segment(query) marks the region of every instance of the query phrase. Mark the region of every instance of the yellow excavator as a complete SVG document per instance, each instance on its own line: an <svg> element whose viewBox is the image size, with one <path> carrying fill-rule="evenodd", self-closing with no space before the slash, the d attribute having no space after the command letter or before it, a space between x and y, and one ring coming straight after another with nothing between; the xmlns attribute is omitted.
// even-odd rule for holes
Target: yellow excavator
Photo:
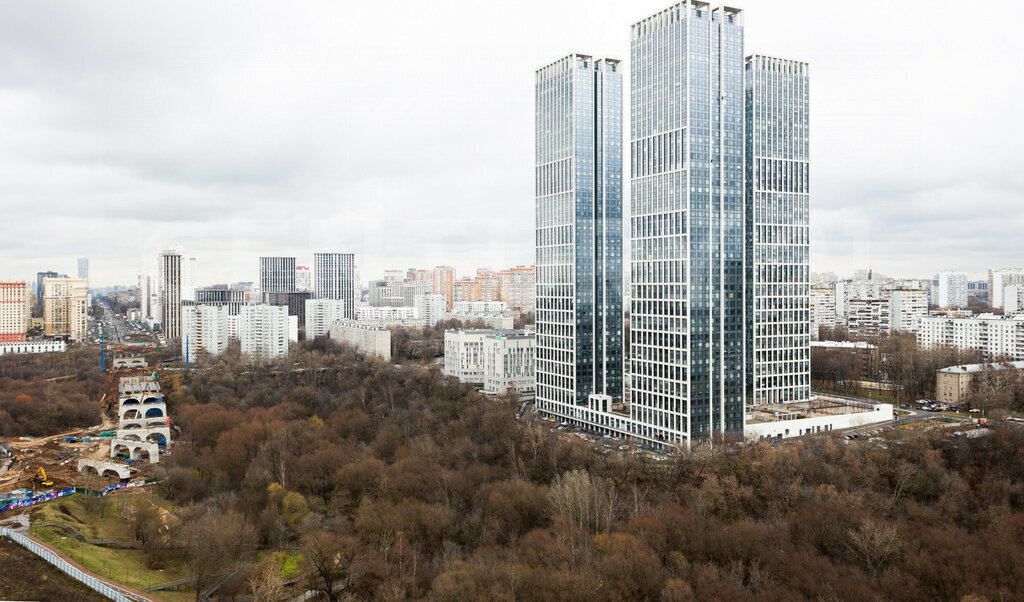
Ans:
<svg viewBox="0 0 1024 602"><path fill-rule="evenodd" d="M53 481L48 479L45 471L42 467L38 467L36 475L36 478L40 480L40 484L45 487L53 487Z"/></svg>

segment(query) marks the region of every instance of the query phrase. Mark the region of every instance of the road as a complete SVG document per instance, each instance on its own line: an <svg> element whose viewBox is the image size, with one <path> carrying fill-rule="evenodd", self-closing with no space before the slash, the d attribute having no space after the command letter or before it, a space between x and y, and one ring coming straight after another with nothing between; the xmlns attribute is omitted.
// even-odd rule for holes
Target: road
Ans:
<svg viewBox="0 0 1024 602"><path fill-rule="evenodd" d="M102 325L106 333L108 343L114 345L119 345L127 342L127 334L132 331L125 320L119 316L115 315L109 305L102 303L103 311Z"/></svg>

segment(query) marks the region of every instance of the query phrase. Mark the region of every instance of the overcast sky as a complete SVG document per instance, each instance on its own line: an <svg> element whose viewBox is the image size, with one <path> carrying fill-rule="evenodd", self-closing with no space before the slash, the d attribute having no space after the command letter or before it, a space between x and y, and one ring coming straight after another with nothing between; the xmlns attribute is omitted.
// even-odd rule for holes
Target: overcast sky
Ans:
<svg viewBox="0 0 1024 602"><path fill-rule="evenodd" d="M308 265L317 250L355 251L364 280L391 268L452 264L463 275L477 266L502 267L533 262L533 70L571 52L628 59L630 24L670 5L658 0L563 2L116 2L3 2L0 25L0 278L31 278L42 269L74 274L77 256L89 256L93 286L135 282L138 272L154 272L158 251L175 245L198 257L200 284L255 279L259 255L294 255ZM989 267L1024 264L1024 151L1021 100L1024 95L1024 50L1019 29L1024 11L1017 2L943 2L837 3L755 0L731 3L746 9L746 51L811 62L812 270L846 274L865 266L890 275L925 276L947 267L979 274Z"/></svg>

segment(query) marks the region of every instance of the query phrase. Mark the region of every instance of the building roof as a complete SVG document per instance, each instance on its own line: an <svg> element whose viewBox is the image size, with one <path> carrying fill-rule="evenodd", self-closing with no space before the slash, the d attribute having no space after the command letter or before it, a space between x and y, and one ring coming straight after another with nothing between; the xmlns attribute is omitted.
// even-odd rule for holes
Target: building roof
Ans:
<svg viewBox="0 0 1024 602"><path fill-rule="evenodd" d="M1019 370L1024 370L1024 361L1015 361L1013 362L997 362L989 363L969 364L952 366L940 369L936 372L944 373L969 374L979 373L987 367L999 370L1007 367Z"/></svg>
<svg viewBox="0 0 1024 602"><path fill-rule="evenodd" d="M875 345L864 341L811 341L811 347L832 348L866 349L871 349L875 348Z"/></svg>

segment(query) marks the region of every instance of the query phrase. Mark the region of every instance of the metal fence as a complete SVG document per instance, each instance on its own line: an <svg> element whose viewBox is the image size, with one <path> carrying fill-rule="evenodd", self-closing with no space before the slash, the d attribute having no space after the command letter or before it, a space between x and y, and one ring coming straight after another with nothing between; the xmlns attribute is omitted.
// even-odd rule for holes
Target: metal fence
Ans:
<svg viewBox="0 0 1024 602"><path fill-rule="evenodd" d="M0 537L7 537L56 567L74 579L82 583L91 589L108 598L117 602L133 602L141 598L129 597L126 593L103 581L80 570L50 550L24 535L5 527L0 527Z"/></svg>

